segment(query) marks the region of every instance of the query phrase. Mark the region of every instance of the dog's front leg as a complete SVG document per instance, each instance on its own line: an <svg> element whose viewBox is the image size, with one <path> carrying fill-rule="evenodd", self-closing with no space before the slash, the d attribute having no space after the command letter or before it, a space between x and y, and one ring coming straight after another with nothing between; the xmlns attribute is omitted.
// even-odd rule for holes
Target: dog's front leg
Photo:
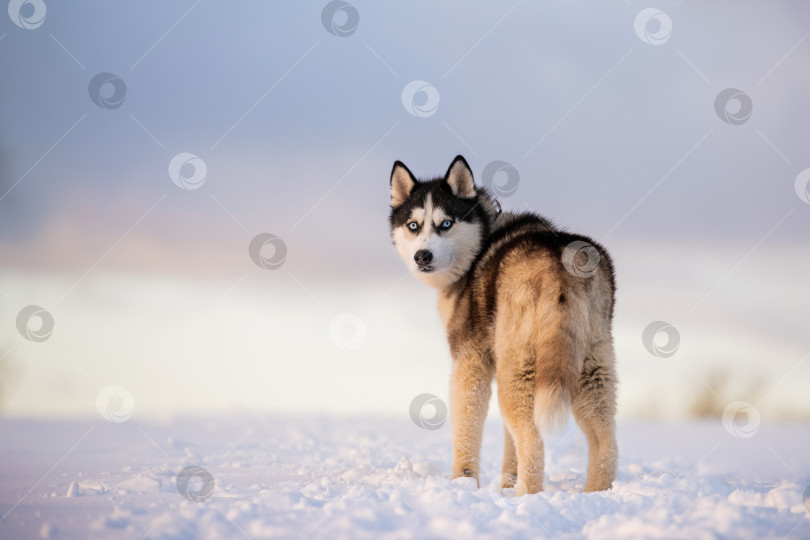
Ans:
<svg viewBox="0 0 810 540"><path fill-rule="evenodd" d="M471 354L454 357L451 381L451 420L453 435L453 455L452 478L465 477L474 477L479 488L479 461L483 427L491 394L492 372L480 355Z"/></svg>

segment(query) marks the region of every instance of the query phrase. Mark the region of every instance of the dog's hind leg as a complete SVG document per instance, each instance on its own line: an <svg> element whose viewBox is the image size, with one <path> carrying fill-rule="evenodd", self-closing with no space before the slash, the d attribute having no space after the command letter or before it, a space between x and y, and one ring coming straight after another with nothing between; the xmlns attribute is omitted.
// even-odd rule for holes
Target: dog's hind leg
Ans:
<svg viewBox="0 0 810 540"><path fill-rule="evenodd" d="M606 339L592 347L586 359L580 376L577 394L572 404L572 411L576 421L585 435L589 446L589 461L587 477L584 491L589 492L610 489L615 478L618 459L618 451L615 436L616 392L615 359L612 343Z"/></svg>
<svg viewBox="0 0 810 540"><path fill-rule="evenodd" d="M508 427L504 424L504 450L500 485L501 489L514 487L518 471L517 469L518 465L517 457L514 439L509 431Z"/></svg>
<svg viewBox="0 0 810 540"><path fill-rule="evenodd" d="M517 478L514 485L516 496L543 491L544 453L543 442L534 420L534 360L527 360L523 362L515 362L512 369L499 369L497 374L498 380L498 397L503 419L513 441L517 460ZM503 468L506 470L506 459Z"/></svg>

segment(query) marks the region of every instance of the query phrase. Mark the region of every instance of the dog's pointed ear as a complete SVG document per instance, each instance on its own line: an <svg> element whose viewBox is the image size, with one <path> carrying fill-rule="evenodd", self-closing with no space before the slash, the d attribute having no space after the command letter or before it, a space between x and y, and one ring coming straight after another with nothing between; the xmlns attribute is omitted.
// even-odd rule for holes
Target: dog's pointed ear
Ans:
<svg viewBox="0 0 810 540"><path fill-rule="evenodd" d="M476 191L472 171L463 156L458 155L451 164L445 176L445 181L450 187L454 196L461 198L472 198L476 196Z"/></svg>
<svg viewBox="0 0 810 540"><path fill-rule="evenodd" d="M395 208L403 204L408 197L415 186L418 183L408 168L400 161L396 161L393 167L390 180L391 194L391 198L390 207Z"/></svg>

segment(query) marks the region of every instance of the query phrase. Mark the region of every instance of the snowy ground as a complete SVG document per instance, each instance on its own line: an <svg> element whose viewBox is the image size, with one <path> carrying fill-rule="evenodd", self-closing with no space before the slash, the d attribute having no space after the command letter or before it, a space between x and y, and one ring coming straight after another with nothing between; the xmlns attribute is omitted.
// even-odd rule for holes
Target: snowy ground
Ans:
<svg viewBox="0 0 810 540"><path fill-rule="evenodd" d="M619 429L621 460L618 479L610 493L582 494L586 461L584 440L576 427L546 441L546 492L517 499L490 487L500 472L501 426L497 418L488 422L484 443L481 490L468 479L450 481L450 425L432 431L419 428L411 420L282 418L183 420L167 423L1 420L0 430L0 538L330 538L606 538L810 538L810 514L802 498L810 477L810 424L763 425L751 439L731 436L719 421L687 424L621 423ZM178 494L178 474L189 465L205 469L189 481L189 499L206 498L206 473L216 484L209 499L197 503Z"/></svg>

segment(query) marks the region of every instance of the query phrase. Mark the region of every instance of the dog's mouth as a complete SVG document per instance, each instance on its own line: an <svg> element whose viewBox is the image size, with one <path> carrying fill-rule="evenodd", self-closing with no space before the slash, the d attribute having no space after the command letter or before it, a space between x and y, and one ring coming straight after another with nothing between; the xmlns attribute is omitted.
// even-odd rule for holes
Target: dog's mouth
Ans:
<svg viewBox="0 0 810 540"><path fill-rule="evenodd" d="M417 270L422 273L432 273L446 270L450 268L455 258L451 256L449 261L447 263L443 263L437 268L437 262L435 259L429 263L424 265L417 265Z"/></svg>

